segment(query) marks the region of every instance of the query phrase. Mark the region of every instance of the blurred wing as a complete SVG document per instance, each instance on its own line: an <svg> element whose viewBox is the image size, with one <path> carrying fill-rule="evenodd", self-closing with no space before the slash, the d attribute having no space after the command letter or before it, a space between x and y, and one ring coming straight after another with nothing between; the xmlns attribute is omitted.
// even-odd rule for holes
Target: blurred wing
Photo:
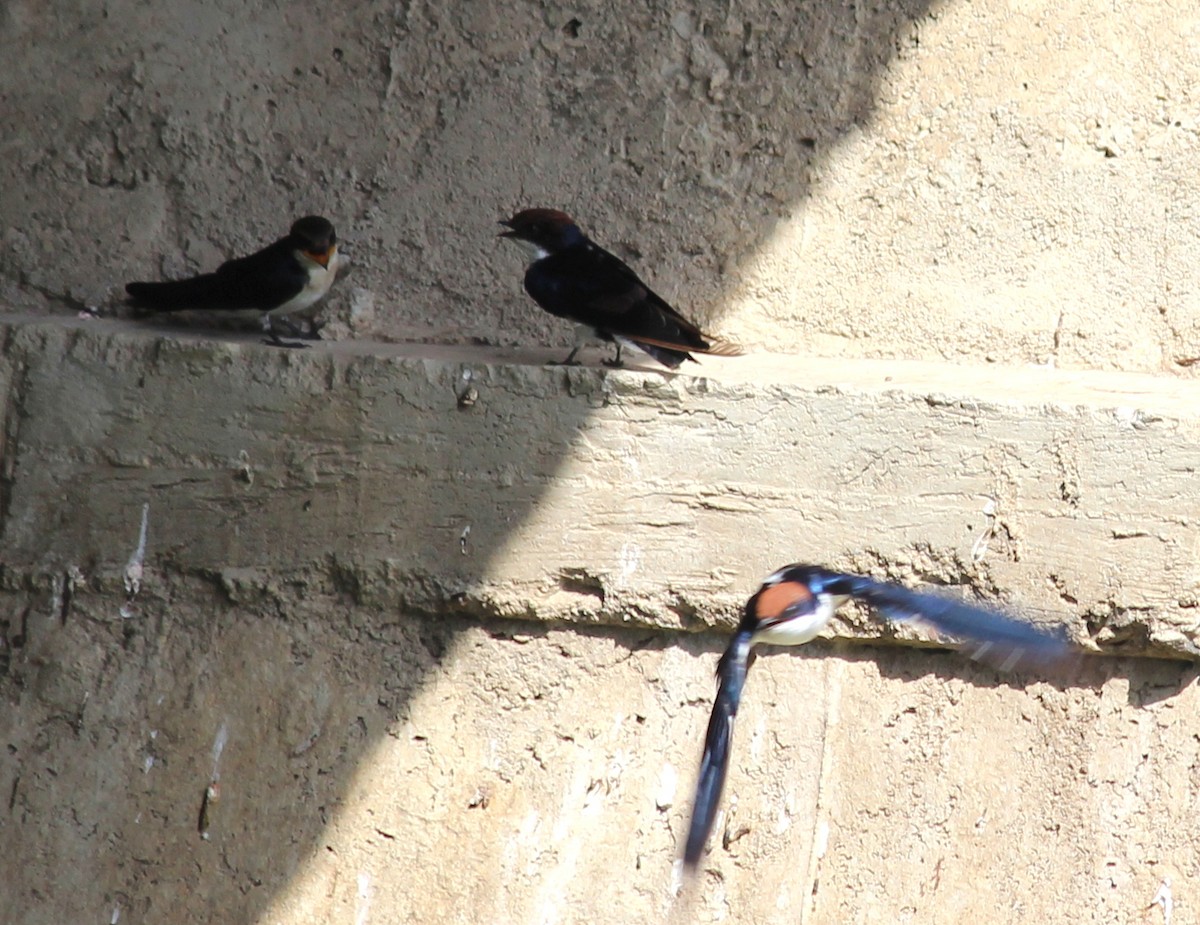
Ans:
<svg viewBox="0 0 1200 925"><path fill-rule="evenodd" d="M843 576L851 580L851 595L868 603L889 619L899 622L918 620L926 622L940 632L976 643L966 650L973 659L984 661L1008 671L1018 664L1047 663L1062 660L1074 650L1063 634L1048 632L996 609L972 604L928 593L915 592L900 586L855 576Z"/></svg>
<svg viewBox="0 0 1200 925"><path fill-rule="evenodd" d="M714 825L728 770L734 722L748 668L751 633L739 630L719 662L717 672L721 679L708 726L684 856L685 867L693 869L697 866Z"/></svg>

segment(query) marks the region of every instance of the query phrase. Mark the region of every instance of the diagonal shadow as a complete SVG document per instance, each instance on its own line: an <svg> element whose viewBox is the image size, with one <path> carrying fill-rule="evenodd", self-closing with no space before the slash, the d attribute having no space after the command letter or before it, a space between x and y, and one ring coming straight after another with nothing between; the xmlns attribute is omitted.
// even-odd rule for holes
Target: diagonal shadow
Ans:
<svg viewBox="0 0 1200 925"><path fill-rule="evenodd" d="M257 922L301 867L318 855L366 753L407 717L411 702L453 654L462 623L439 617L456 593L487 576L493 553L540 502L589 412L585 397L573 416L539 417L534 393L465 413L457 407L458 368L320 348L294 358L217 338L67 325L10 332L4 351L3 535L4 654L0 687L11 708L0 722L8 752L0 794L9 794L6 843L24 864L4 867L0 886L18 921L55 923L117 908L132 916L185 921L198 908L235 925ZM512 254L448 229L484 227L513 206L537 201L574 208L589 227L665 222L680 251L641 252L632 232L604 242L623 256L662 266L691 305L721 302L708 281L715 261L750 256L806 195L823 160L844 137L869 121L879 78L928 4L785 5L739 24L737 16L607 9L573 15L489 6L497 28L480 39L464 6L413 12L434 28L368 29L387 9L334 13L341 61L270 73L218 115L215 134L191 89L222 80L204 55L176 61L166 40L134 49L145 82L184 104L150 101L152 90L126 87L99 108L126 113L112 122L113 152L86 166L98 189L127 180L148 205L120 222L139 262L164 246L150 235L165 211L191 227L228 228L230 215L250 212L271 229L280 210L329 212L359 245L364 283L413 306L385 320L399 326L445 316L445 330L502 329L507 340L543 340L559 331L518 293ZM377 109L359 110L355 137L379 136L360 157L348 139L305 122L316 84L322 104L365 83L381 92ZM90 197L49 221L64 254L82 228L111 221L111 199ZM150 505L145 579L130 601L123 575L144 503ZM28 246L0 271L35 288L55 289ZM432 53L439 46L459 69L456 86L422 86ZM180 28L176 13L145 11L123 18L119 32ZM452 443L438 416L479 413L478 442ZM535 124L513 157L489 158L487 139L520 131L523 113ZM226 10L228 43L253 46L254 13ZM198 833L202 794L218 772L222 797L207 811L208 839ZM458 176L495 192L492 204L455 194ZM662 63L646 52L660 42L678 63L639 87ZM412 258L387 267L370 257L373 244ZM412 114L437 111L436 128L411 132ZM99 259L85 246L77 273L95 275ZM495 304L496 280L513 280L511 299ZM78 890L57 889L61 869L72 868ZM199 242L188 259L202 263L217 243ZM498 365L482 372L485 384L511 375ZM664 151L675 152L664 176L654 170ZM265 180L275 195L247 204ZM20 203L8 212L18 223L32 216ZM499 72L513 79L483 94ZM170 183L140 182L149 169ZM459 543L471 523L471 556ZM304 32L301 53L318 42Z"/></svg>

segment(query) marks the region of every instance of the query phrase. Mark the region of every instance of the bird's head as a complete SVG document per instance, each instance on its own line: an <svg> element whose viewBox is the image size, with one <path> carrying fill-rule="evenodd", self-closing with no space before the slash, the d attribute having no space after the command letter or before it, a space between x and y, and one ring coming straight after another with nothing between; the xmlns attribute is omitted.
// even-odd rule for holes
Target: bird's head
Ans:
<svg viewBox="0 0 1200 925"><path fill-rule="evenodd" d="M533 208L518 212L512 218L499 222L509 230L501 232L499 236L508 238L525 247L535 259L540 259L558 252L583 239L582 232L572 219L561 211L543 208Z"/></svg>
<svg viewBox="0 0 1200 925"><path fill-rule="evenodd" d="M301 252L309 259L327 269L337 252L337 237L332 223L321 216L307 216L297 220L291 227L289 235L296 250Z"/></svg>
<svg viewBox="0 0 1200 925"><path fill-rule="evenodd" d="M745 619L759 626L777 624L812 612L815 606L815 590L811 587L809 571L805 566L788 566L770 575L746 604Z"/></svg>
<svg viewBox="0 0 1200 925"><path fill-rule="evenodd" d="M799 645L814 639L828 625L837 609L852 591L844 586L846 576L815 566L797 564L780 569L768 577L748 602L739 630L753 641L784 645Z"/></svg>

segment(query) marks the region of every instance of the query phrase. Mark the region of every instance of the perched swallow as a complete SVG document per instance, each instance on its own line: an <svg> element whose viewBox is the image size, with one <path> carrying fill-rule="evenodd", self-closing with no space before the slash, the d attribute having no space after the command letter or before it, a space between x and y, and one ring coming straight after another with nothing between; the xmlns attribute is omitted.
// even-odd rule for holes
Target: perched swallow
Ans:
<svg viewBox="0 0 1200 925"><path fill-rule="evenodd" d="M742 355L739 347L706 335L656 294L625 263L590 240L570 217L559 211L537 208L525 210L500 223L510 229L499 234L524 246L533 258L523 279L526 292L547 312L572 321L599 339L616 343L616 358L605 365L620 366L622 346L635 345L666 366L675 370L694 353L728 356ZM562 365L571 365L582 343L579 338Z"/></svg>
<svg viewBox="0 0 1200 925"><path fill-rule="evenodd" d="M130 306L155 312L166 312L189 309L227 311L261 311L263 328L271 343L279 346L298 347L305 345L281 340L276 330L276 324L293 336L319 339L319 326L309 317L309 330L305 335L288 316L305 316L329 291L340 266L336 233L332 224L324 217L308 216L296 221L287 236L249 256L226 261L215 272L172 282L133 282L126 285Z"/></svg>
<svg viewBox="0 0 1200 925"><path fill-rule="evenodd" d="M793 564L770 575L746 604L744 616L717 667L719 686L707 731L684 858L686 867L695 869L713 827L728 767L734 722L755 644L797 645L809 642L825 628L840 605L850 598L858 599L894 621L923 621L943 632L978 643L970 657L983 659L1007 671L1018 664L1049 663L1063 659L1071 649L1065 638L1044 631L998 611L856 575L831 571L817 566Z"/></svg>

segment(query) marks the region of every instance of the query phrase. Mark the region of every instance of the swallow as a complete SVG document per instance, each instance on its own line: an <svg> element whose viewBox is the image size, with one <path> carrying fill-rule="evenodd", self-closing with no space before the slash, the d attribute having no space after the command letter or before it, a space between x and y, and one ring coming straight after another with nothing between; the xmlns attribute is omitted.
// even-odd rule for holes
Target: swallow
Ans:
<svg viewBox="0 0 1200 925"><path fill-rule="evenodd" d="M309 330L305 335L289 316L305 316L328 292L340 267L337 238L333 225L324 217L308 216L295 221L287 236L248 256L227 261L214 272L171 282L131 282L125 286L130 306L153 312L167 312L191 309L225 311L255 310L262 313L262 324L271 344L288 347L303 347L301 343L283 341L276 330L277 325L293 336L319 339L319 325L309 317Z"/></svg>
<svg viewBox="0 0 1200 925"><path fill-rule="evenodd" d="M568 215L552 209L536 208L521 211L500 224L510 229L499 234L523 246L533 258L524 276L524 289L539 306L551 314L575 322L587 334L616 344L616 357L604 363L615 368L621 366L622 346L636 346L670 369L676 369L694 353L728 356L742 355L740 347L705 334L648 287L626 263L590 240ZM583 342L579 338L561 365L571 365Z"/></svg>
<svg viewBox="0 0 1200 925"><path fill-rule="evenodd" d="M829 623L838 607L851 598L861 601L894 622L923 621L941 632L975 642L971 657L1008 670L1019 664L1048 664L1065 658L1071 649L1064 636L1044 631L1000 611L906 588L867 577L833 571L818 566L793 564L772 573L746 604L743 618L717 666L718 689L707 731L684 856L685 865L691 870L697 866L714 824L728 768L734 723L755 644L800 645L814 639Z"/></svg>

